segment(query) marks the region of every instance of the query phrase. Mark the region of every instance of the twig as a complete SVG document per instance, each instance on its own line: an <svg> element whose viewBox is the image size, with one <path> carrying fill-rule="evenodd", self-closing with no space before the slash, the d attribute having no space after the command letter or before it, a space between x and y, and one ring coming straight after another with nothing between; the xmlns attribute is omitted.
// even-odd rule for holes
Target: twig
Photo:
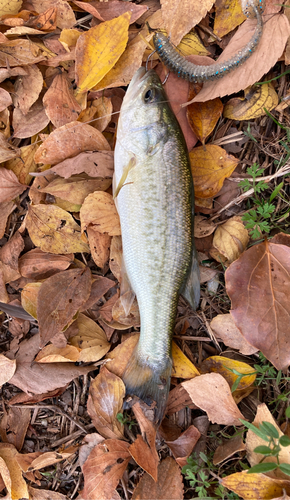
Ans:
<svg viewBox="0 0 290 500"><path fill-rule="evenodd" d="M37 408L42 409L46 408L47 409L54 410L62 415L68 419L81 429L83 433L87 434L87 429L81 424L79 422L69 415L63 410L56 405L28 405L24 404L22 405L13 405L13 407L18 408Z"/></svg>

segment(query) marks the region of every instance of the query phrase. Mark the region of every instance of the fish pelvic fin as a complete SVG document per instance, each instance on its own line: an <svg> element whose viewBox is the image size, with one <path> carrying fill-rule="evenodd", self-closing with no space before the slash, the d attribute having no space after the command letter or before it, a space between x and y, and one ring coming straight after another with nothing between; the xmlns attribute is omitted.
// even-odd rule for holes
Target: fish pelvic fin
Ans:
<svg viewBox="0 0 290 500"><path fill-rule="evenodd" d="M169 392L172 368L172 361L169 356L165 363L159 366L158 365L150 366L150 364L140 359L138 355L138 345L137 345L128 363L123 376L123 381L126 387L126 394L132 396L137 396L154 410L154 424L158 426L161 422L165 411Z"/></svg>

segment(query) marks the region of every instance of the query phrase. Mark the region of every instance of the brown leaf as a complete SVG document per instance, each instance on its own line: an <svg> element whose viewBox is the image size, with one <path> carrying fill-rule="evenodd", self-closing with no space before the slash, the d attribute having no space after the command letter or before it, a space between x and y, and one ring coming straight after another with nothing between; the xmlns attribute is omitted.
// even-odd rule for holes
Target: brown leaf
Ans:
<svg viewBox="0 0 290 500"><path fill-rule="evenodd" d="M10 202L6 202L0 203L0 239L4 236L8 218L9 216L13 211L16 207L17 206L13 203L15 202L8 201Z"/></svg>
<svg viewBox="0 0 290 500"><path fill-rule="evenodd" d="M88 195L97 191L105 191L111 186L111 179L96 178L92 178L85 173L72 176L68 179L64 179L61 177L57 177L50 182L43 188L38 191L44 192L68 201L72 203L82 205L85 199Z"/></svg>
<svg viewBox="0 0 290 500"><path fill-rule="evenodd" d="M161 0L162 11L162 15L167 32L170 33L171 38L171 42L177 45L183 36L191 30L194 26L198 24L201 20L211 8L213 4L213 0L184 0L180 3L173 0Z"/></svg>
<svg viewBox="0 0 290 500"><path fill-rule="evenodd" d="M39 30L43 30L47 32L54 31L56 28L57 8L55 6L48 8L46 11L39 15L33 17L27 21L26 21L25 25Z"/></svg>
<svg viewBox="0 0 290 500"><path fill-rule="evenodd" d="M62 494L58 492L52 491L53 490L36 489L30 486L28 486L29 493L30 497L30 500L66 500L67 496Z"/></svg>
<svg viewBox="0 0 290 500"><path fill-rule="evenodd" d="M86 109L81 112L79 116L78 121L84 122L88 122L95 128L102 132L105 130L111 121L113 107L111 99L103 96L88 102Z"/></svg>
<svg viewBox="0 0 290 500"><path fill-rule="evenodd" d="M122 412L123 399L125 396L125 386L121 379L108 371L104 366L101 371L93 381L91 382L87 406L88 412L98 432L106 438L115 439L124 439L123 432L123 425L116 419L117 413Z"/></svg>
<svg viewBox="0 0 290 500"><path fill-rule="evenodd" d="M137 327L141 324L139 309L136 297L134 292L130 290L121 295L115 303L112 309L112 314L113 320L117 322L128 326L129 327ZM128 310L123 307L126 303L130 308L128 312L125 311Z"/></svg>
<svg viewBox="0 0 290 500"><path fill-rule="evenodd" d="M18 259L20 254L24 248L24 240L18 230L12 237L5 245L0 248L0 261L6 266L4 267L10 268L13 275L13 271L19 272L18 269ZM10 281L9 276L9 269L6 271L8 275L7 278L7 282Z"/></svg>
<svg viewBox="0 0 290 500"><path fill-rule="evenodd" d="M110 360L105 364L109 371L113 373L119 377L122 377L125 369L131 356L134 349L137 344L139 338L139 334L134 334L120 344L114 349L105 357Z"/></svg>
<svg viewBox="0 0 290 500"><path fill-rule="evenodd" d="M49 252L57 254L69 254L73 252L89 252L89 247L82 239L80 231L80 227L69 213L56 206L39 204L29 206L26 218L26 227L29 233L31 239L35 245L45 252Z"/></svg>
<svg viewBox="0 0 290 500"><path fill-rule="evenodd" d="M126 469L131 457L128 451L129 444L123 441L120 441L116 439L108 439L94 448L87 459L82 468L84 476L84 488L82 494L83 498L94 500L112 500L115 490Z"/></svg>
<svg viewBox="0 0 290 500"><path fill-rule="evenodd" d="M132 500L183 500L183 481L180 469L178 465L172 457L168 457L160 463L158 467L158 479L156 483L147 473L143 475L133 493Z"/></svg>
<svg viewBox="0 0 290 500"><path fill-rule="evenodd" d="M53 82L44 96L43 101L46 114L55 127L61 127L66 124L75 120L77 120L78 116L81 111L81 107L74 97L73 92L65 73L60 73L55 76Z"/></svg>
<svg viewBox="0 0 290 500"><path fill-rule="evenodd" d="M20 154L15 158L8 160L5 164L6 168L13 171L16 175L19 181L23 184L30 184L32 176L28 173L37 171L37 166L34 161L34 155L39 146L38 144L31 144L27 146L23 146L20 150Z"/></svg>
<svg viewBox="0 0 290 500"><path fill-rule="evenodd" d="M105 233L101 233L96 230L94 226L89 226L87 229L87 233L92 257L95 263L98 267L103 268L109 259L110 253L110 246L112 237Z"/></svg>
<svg viewBox="0 0 290 500"><path fill-rule="evenodd" d="M0 44L0 66L6 68L7 66L11 67L25 65L33 64L38 62L44 59L38 46L34 43L29 40L17 39L6 42Z"/></svg>
<svg viewBox="0 0 290 500"><path fill-rule="evenodd" d="M43 78L42 74L37 65L32 64L26 66L26 75L17 77L14 87L15 93L13 97L13 101L15 108L19 108L25 116L33 104L36 102L43 87Z"/></svg>
<svg viewBox="0 0 290 500"><path fill-rule="evenodd" d="M0 89L0 112L1 112L6 109L6 108L12 104L12 100L10 95L5 89L1 88Z"/></svg>
<svg viewBox="0 0 290 500"><path fill-rule="evenodd" d="M50 134L36 152L35 157L35 163L48 163L54 165L83 151L93 151L97 149L109 151L110 147L107 141L101 132L90 126L90 125L75 121L58 128Z"/></svg>
<svg viewBox="0 0 290 500"><path fill-rule="evenodd" d="M94 321L83 314L79 314L77 319L78 331L77 335L70 337L69 344L76 347L80 350L78 361L87 362L97 361L102 358L107 353L111 346L107 339L106 335L102 328Z"/></svg>
<svg viewBox="0 0 290 500"><path fill-rule="evenodd" d="M182 385L186 390L195 404L200 408L207 413L209 419L214 423L218 423L222 425L242 425L239 419L243 418L243 415L242 415L233 399L229 386L225 379L219 373L208 373L210 374L201 375L190 380L182 383Z"/></svg>
<svg viewBox="0 0 290 500"><path fill-rule="evenodd" d="M9 202L15 198L28 188L27 186L20 183L15 175L12 171L2 167L0 170L0 203Z"/></svg>
<svg viewBox="0 0 290 500"><path fill-rule="evenodd" d="M73 254L61 255L44 252L37 247L21 256L19 260L19 270L22 276L29 278L33 278L38 280L45 279L60 271L67 269L72 263L74 258Z"/></svg>
<svg viewBox="0 0 290 500"><path fill-rule="evenodd" d="M107 233L112 236L121 234L120 222L118 213L112 196L108 193L100 191L97 191L89 195L88 195L83 204L80 213L82 231L85 231L89 225L93 225L95 229L102 233Z"/></svg>
<svg viewBox="0 0 290 500"><path fill-rule="evenodd" d="M42 0L40 3L39 0L30 0L29 2L32 9L33 10L39 13L42 13L46 11L51 7L56 7L57 11L56 24L58 28L64 29L68 28L72 28L76 22L75 16L73 11L71 7L68 3L61 0Z"/></svg>
<svg viewBox="0 0 290 500"><path fill-rule="evenodd" d="M22 447L31 418L31 410L28 408L17 408L11 407L6 411L4 408L4 415L1 421L0 426L0 433L2 441L8 443L13 444L18 451L20 451Z"/></svg>
<svg viewBox="0 0 290 500"><path fill-rule="evenodd" d="M155 447L154 451L148 446L147 442L145 442L141 435L138 435L136 440L129 446L129 451L132 456L137 464L153 478L156 483L157 480L157 469L159 460Z"/></svg>
<svg viewBox="0 0 290 500"><path fill-rule="evenodd" d="M34 358L39 351L40 341L40 335L36 334L28 340L23 340L15 357L17 364L16 372L10 380L10 384L14 385L25 392L30 395L35 394L41 394L57 390L67 384L72 380L77 377L85 374L92 370L92 367L85 367L77 366L73 363L60 363L46 364L34 363ZM14 357L14 353L10 352L7 355Z"/></svg>
<svg viewBox="0 0 290 500"><path fill-rule="evenodd" d="M210 82L205 84L201 92L194 98L194 102L202 102L229 94L236 93L254 84L262 78L275 64L282 54L290 32L289 22L284 14L278 14L270 16L264 15L263 35L256 50L243 65L221 79L214 82ZM256 25L256 19L247 19L239 28L224 51L217 61L218 63L229 60L235 54L244 47L253 35Z"/></svg>
<svg viewBox="0 0 290 500"><path fill-rule="evenodd" d="M50 171L55 173L65 178L68 178L74 174L78 174L83 172L92 177L107 177L111 178L113 176L114 166L113 157L114 153L110 151L101 151L97 152L91 151L93 152L83 152L73 158L69 158L51 168Z"/></svg>
<svg viewBox="0 0 290 500"><path fill-rule="evenodd" d="M216 225L211 221L205 217L200 215L196 215L194 219L194 237L197 238L203 238L210 235L211 234L215 231L216 227Z"/></svg>
<svg viewBox="0 0 290 500"><path fill-rule="evenodd" d="M1 134L0 132L0 163L1 163L15 157L20 154L20 149L15 147L7 142L7 140L2 132Z"/></svg>
<svg viewBox="0 0 290 500"><path fill-rule="evenodd" d="M91 291L89 299L84 303L80 309L80 311L84 311L91 308L91 307L99 301L99 299L103 297L108 290L115 286L115 282L107 278L100 276L98 276L94 275L94 279L92 283Z"/></svg>
<svg viewBox="0 0 290 500"><path fill-rule="evenodd" d="M29 138L34 135L38 133L46 127L49 123L49 119L46 114L41 99L39 99L32 105L30 109L26 115L23 114L20 108L15 108L13 115L12 125L14 130L14 137L21 138Z"/></svg>
<svg viewBox="0 0 290 500"><path fill-rule="evenodd" d="M82 444L79 450L79 463L81 468L87 459L93 448L105 440L100 434L96 433L90 433L92 434L87 434L83 439Z"/></svg>
<svg viewBox="0 0 290 500"><path fill-rule="evenodd" d="M8 359L4 354L0 354L0 387L10 380L15 372L16 368L16 362L17 361ZM0 308L1 310L1 305Z"/></svg>
<svg viewBox="0 0 290 500"><path fill-rule="evenodd" d="M235 454L246 449L246 445L243 441L243 435L239 434L225 441L220 445L216 448L213 459L213 464L216 465L226 460L231 457Z"/></svg>
<svg viewBox="0 0 290 500"><path fill-rule="evenodd" d="M65 327L71 320L75 314L89 297L91 288L91 274L89 268L85 268L85 270L79 269L74 269L63 271L47 279L40 288L38 296L37 315L41 340L41 346L43 346Z"/></svg>
<svg viewBox="0 0 290 500"><path fill-rule="evenodd" d="M183 384L179 384L173 389L169 393L165 414L170 415L179 411L187 407L189 408L196 409L197 407L192 401L192 400L188 393L182 385Z"/></svg>
<svg viewBox="0 0 290 500"><path fill-rule="evenodd" d="M190 425L178 438L173 441L165 441L171 450L173 455L180 467L187 465L187 459L190 455L201 435L199 431L194 425Z"/></svg>
<svg viewBox="0 0 290 500"><path fill-rule="evenodd" d="M289 321L290 307L288 298L290 293L289 275L290 271L290 247L266 241L252 247L242 254L238 260L231 264L226 273L226 282L227 292L232 302L232 308L231 313L236 325L249 343L261 351L274 365L278 370L288 367L290 360L290 354L288 341L289 331Z"/></svg>
<svg viewBox="0 0 290 500"><path fill-rule="evenodd" d="M210 325L214 332L218 340L221 340L227 346L239 350L239 352L246 355L250 355L257 352L257 348L256 348L249 344L243 336L240 331L236 326L231 315L232 314L219 314L211 321Z"/></svg>
<svg viewBox="0 0 290 500"><path fill-rule="evenodd" d="M135 23L138 18L145 12L147 11L147 6L132 4L128 5L121 1L117 0L115 0L105 3L93 1L88 4L83 2L75 1L74 3L102 21L110 20L126 12L130 12L131 14L130 24Z"/></svg>

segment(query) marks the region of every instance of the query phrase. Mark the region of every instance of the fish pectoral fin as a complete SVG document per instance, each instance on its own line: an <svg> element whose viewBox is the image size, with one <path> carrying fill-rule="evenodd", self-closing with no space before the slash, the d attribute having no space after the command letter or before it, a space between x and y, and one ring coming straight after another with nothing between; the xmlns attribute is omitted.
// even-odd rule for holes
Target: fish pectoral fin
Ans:
<svg viewBox="0 0 290 500"><path fill-rule="evenodd" d="M117 187L114 193L113 198L114 199L117 197L121 189L125 184L125 182L128 176L130 171L135 167L136 163L136 158L134 157L132 157L127 165L124 167L122 175Z"/></svg>
<svg viewBox="0 0 290 500"><path fill-rule="evenodd" d="M196 254L196 251L194 247L191 265L187 274L185 280L181 289L181 293L189 303L194 310L196 310L198 306L200 299L200 277L199 266Z"/></svg>
<svg viewBox="0 0 290 500"><path fill-rule="evenodd" d="M138 353L138 345L137 345L128 363L122 378L126 388L126 394L132 396L137 396L148 405L154 412L154 422L157 426L160 424L165 412L169 392L172 368L172 361L169 355L166 363L161 366L151 366L146 361L140 360Z"/></svg>

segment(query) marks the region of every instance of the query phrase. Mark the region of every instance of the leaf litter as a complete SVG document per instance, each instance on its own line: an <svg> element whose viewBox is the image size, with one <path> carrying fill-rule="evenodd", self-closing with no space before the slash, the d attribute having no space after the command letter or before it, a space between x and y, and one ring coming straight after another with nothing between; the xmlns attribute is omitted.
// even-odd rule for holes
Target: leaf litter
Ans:
<svg viewBox="0 0 290 500"><path fill-rule="evenodd" d="M128 401L124 409L125 387L121 377L138 339L139 317L138 303L127 285L123 270L119 219L112 195L113 153L118 114L126 86L139 66L147 60L151 35L143 22L146 18L151 28L166 30L183 55L198 63L211 64L213 59L225 60L245 45L255 27L255 20L244 20L239 2L163 1L134 3L38 0L0 2L1 23L0 74L1 153L0 158L0 302L1 350L0 495L13 499L58 500L69 498L184 499L194 495L218 498L286 498L290 493L287 414L289 347L288 295L289 277L289 241L287 221L289 200L289 169L287 153L289 138L287 107L276 107L281 97L287 96L287 75L276 80L282 71L283 53L290 32L287 14L271 1L266 1L263 36L255 53L240 68L216 82L208 82L201 88L170 74L164 88L183 129L190 155L196 198L196 229L199 262L203 271L202 299L198 310L194 313L183 298L179 300L173 346L173 370L166 414L159 431L152 426L150 410L142 401ZM268 444L251 429L242 426L241 418L259 428L266 420L286 442L278 455L282 468L250 474L242 469L273 462L273 456L260 455L254 448ZM245 213L253 217L255 209L260 238L254 238L246 226ZM269 232L263 220L266 202L276 204ZM197 414L207 419L209 428L204 435L195 424ZM257 161L263 170L256 179L247 169ZM235 120L238 129L230 129L230 120ZM228 183L234 186L223 199ZM229 458L236 464L232 467L224 465ZM244 96L226 97L243 90ZM160 75L164 68L159 64L155 68ZM149 64L157 65L156 55ZM255 86L259 79L267 83Z"/></svg>

